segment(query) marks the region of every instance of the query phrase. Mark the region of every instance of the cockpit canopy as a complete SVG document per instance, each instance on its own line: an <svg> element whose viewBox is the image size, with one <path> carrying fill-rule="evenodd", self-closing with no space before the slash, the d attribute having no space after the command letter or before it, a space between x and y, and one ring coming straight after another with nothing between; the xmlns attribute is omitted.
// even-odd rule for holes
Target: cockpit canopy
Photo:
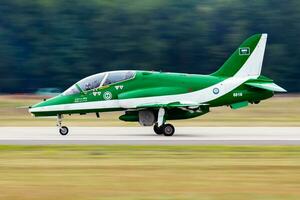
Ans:
<svg viewBox="0 0 300 200"><path fill-rule="evenodd" d="M103 86L108 85L119 82L125 81L131 79L133 79L135 75L135 71L114 71L110 72L106 72L93 75L85 78L81 80L69 88L64 92L63 91L63 95L67 96L70 95L80 93L80 91L88 91Z"/></svg>

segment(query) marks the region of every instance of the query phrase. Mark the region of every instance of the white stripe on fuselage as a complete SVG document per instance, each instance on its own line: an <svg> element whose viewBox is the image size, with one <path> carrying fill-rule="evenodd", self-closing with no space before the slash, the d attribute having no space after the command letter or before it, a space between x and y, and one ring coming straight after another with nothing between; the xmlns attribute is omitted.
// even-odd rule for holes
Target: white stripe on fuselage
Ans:
<svg viewBox="0 0 300 200"><path fill-rule="evenodd" d="M48 106L33 108L28 111L33 112L38 112L61 111L82 110L103 109L116 109L114 108L130 109L138 107L139 105L148 104L167 104L173 102L192 102L200 104L208 102L219 98L230 92L242 84L246 81L252 78L257 78L255 77L251 77L237 78L231 77L221 82L211 86L204 89L193 92L182 94L173 95L169 95L150 97L145 97L128 99L99 101L90 102L74 103ZM212 90L218 87L219 93L215 94Z"/></svg>

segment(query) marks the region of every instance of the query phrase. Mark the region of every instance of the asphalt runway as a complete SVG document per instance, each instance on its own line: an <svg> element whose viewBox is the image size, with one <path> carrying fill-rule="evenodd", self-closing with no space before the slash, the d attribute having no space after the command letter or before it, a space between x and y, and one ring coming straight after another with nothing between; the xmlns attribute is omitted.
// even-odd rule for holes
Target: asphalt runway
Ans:
<svg viewBox="0 0 300 200"><path fill-rule="evenodd" d="M167 137L153 134L152 127L69 127L70 133L66 136L61 136L56 127L0 127L0 144L14 144L31 145L54 144L103 144L107 145L116 144L143 145L300 145L300 127L177 127L175 134L171 137Z"/></svg>

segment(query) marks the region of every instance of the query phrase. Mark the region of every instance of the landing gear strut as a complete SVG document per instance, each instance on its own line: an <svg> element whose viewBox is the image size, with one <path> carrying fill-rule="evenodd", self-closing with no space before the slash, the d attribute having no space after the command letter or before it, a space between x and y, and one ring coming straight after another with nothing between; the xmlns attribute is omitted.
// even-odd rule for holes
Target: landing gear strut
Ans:
<svg viewBox="0 0 300 200"><path fill-rule="evenodd" d="M175 133L175 129L173 125L169 124L165 124L164 116L165 112L164 108L160 108L158 114L158 118L157 122L153 127L154 132L158 135L162 135L163 134L165 136L171 136Z"/></svg>
<svg viewBox="0 0 300 200"><path fill-rule="evenodd" d="M58 114L57 117L57 127L59 127L59 133L62 135L67 135L69 131L67 127L66 126L62 126L62 121L63 115L62 114Z"/></svg>

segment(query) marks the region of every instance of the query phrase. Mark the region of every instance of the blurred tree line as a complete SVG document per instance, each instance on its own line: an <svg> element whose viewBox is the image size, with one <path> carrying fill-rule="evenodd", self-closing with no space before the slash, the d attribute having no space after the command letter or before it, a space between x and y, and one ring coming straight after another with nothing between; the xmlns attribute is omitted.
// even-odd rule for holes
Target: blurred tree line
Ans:
<svg viewBox="0 0 300 200"><path fill-rule="evenodd" d="M268 33L269 37L263 70L263 74L270 77L289 91L300 91L300 0L255 0L251 1L229 0L63 0L1 0L0 7L0 92L30 92L42 87L59 87L63 89L86 76L103 71L121 69L136 69L196 73L211 73L216 70L237 47L244 40L251 35L257 33Z"/></svg>

